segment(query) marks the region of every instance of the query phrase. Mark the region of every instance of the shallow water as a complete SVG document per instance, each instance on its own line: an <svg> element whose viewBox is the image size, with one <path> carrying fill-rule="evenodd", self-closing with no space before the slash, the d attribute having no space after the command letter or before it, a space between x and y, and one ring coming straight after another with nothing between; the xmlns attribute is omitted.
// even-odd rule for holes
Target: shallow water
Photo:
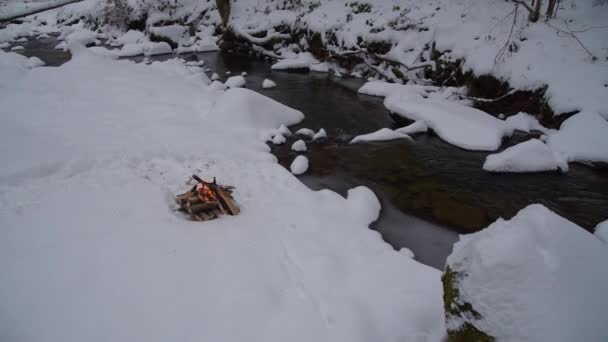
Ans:
<svg viewBox="0 0 608 342"><path fill-rule="evenodd" d="M222 81L231 76L247 72L247 87L303 112L307 116L302 123L292 128L307 127L316 130L324 127L330 137L321 141L309 143L307 155L311 162L310 172L299 178L312 189L328 188L343 194L350 188L365 184L377 193L383 204L382 217L371 227L381 233L384 239L396 249L407 247L415 253L418 260L433 267L442 268L458 233L466 233L481 229L500 217L509 218L528 204L541 203L563 216L590 230L599 222L608 218L608 172L571 163L568 174L548 173L524 174L494 174L483 171L481 167L488 153L466 151L450 145L431 135L416 135L414 141L403 140L357 144L347 144L352 137L386 127L397 127L383 106L381 99L355 93L362 84L360 79L340 78L320 73L292 73L270 70L270 62L253 58L225 53L210 52L180 56L189 60L205 60L204 66L219 74ZM24 54L41 58L50 65L58 65L70 59L68 54L52 49L56 44L51 38L25 44ZM290 138L286 144L272 147L281 164L287 167L296 154L288 148L296 138ZM272 89L261 89L261 82L268 77L278 85ZM505 147L530 137L522 133L505 142ZM155 56L154 60L173 59L174 55ZM142 57L131 60L141 61Z"/></svg>

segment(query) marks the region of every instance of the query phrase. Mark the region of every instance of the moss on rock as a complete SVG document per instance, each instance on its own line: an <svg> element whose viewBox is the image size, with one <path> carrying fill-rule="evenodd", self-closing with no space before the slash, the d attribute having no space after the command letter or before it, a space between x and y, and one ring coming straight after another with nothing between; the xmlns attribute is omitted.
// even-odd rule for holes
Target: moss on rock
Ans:
<svg viewBox="0 0 608 342"><path fill-rule="evenodd" d="M463 320L477 320L483 318L473 307L470 303L462 302L458 287L458 282L460 275L447 266L445 271L442 277L444 308L447 322L454 319ZM466 321L456 329L450 329L448 323L448 337L450 342L494 342L495 338L478 329L472 322Z"/></svg>

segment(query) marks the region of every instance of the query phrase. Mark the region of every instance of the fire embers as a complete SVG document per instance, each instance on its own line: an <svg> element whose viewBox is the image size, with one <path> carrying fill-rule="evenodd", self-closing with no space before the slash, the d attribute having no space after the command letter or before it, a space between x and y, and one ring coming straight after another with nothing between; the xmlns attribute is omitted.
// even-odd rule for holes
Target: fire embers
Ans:
<svg viewBox="0 0 608 342"><path fill-rule="evenodd" d="M176 201L180 206L179 210L190 215L191 218L196 221L207 221L217 218L223 214L236 215L241 211L232 197L232 191L234 188L230 186L222 186L216 183L215 178L212 183L206 182L194 174L191 179L197 180L197 184L188 192L176 196Z"/></svg>

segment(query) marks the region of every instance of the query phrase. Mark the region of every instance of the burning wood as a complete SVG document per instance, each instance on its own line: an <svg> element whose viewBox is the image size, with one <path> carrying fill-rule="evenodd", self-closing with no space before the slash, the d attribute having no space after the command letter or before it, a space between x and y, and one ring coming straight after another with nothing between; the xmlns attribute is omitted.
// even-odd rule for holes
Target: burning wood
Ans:
<svg viewBox="0 0 608 342"><path fill-rule="evenodd" d="M235 188L231 186L222 186L216 183L215 177L212 183L203 181L200 177L193 175L191 178L197 181L196 185L192 187L190 191L176 196L176 201L180 206L179 210L190 215L193 220L198 221L206 221L214 219L223 214L235 215L239 214L240 210L238 206L232 197L232 190Z"/></svg>

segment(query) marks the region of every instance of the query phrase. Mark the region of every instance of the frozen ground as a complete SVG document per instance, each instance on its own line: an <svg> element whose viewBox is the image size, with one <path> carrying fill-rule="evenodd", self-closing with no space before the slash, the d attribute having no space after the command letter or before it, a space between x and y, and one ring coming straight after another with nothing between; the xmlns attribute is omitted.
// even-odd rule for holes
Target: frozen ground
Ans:
<svg viewBox="0 0 608 342"><path fill-rule="evenodd" d="M82 46L71 45L75 58L62 66L30 68L28 60L13 53L0 53L0 158L4 161L0 171L0 254L2 319L0 323L0 339L31 341L153 341L186 340L258 341L279 340L302 341L439 340L444 333L440 272L415 261L384 243L378 234L367 227L378 215L379 204L373 193L364 187L351 190L347 200L329 191L311 191L277 163L257 133L302 120L302 114L246 89L208 90L208 79L175 60L147 65L108 59L89 54ZM236 187L235 197L242 210L240 216L223 218L202 224L188 221L173 210L173 195L189 187L184 183L192 172Z"/></svg>

